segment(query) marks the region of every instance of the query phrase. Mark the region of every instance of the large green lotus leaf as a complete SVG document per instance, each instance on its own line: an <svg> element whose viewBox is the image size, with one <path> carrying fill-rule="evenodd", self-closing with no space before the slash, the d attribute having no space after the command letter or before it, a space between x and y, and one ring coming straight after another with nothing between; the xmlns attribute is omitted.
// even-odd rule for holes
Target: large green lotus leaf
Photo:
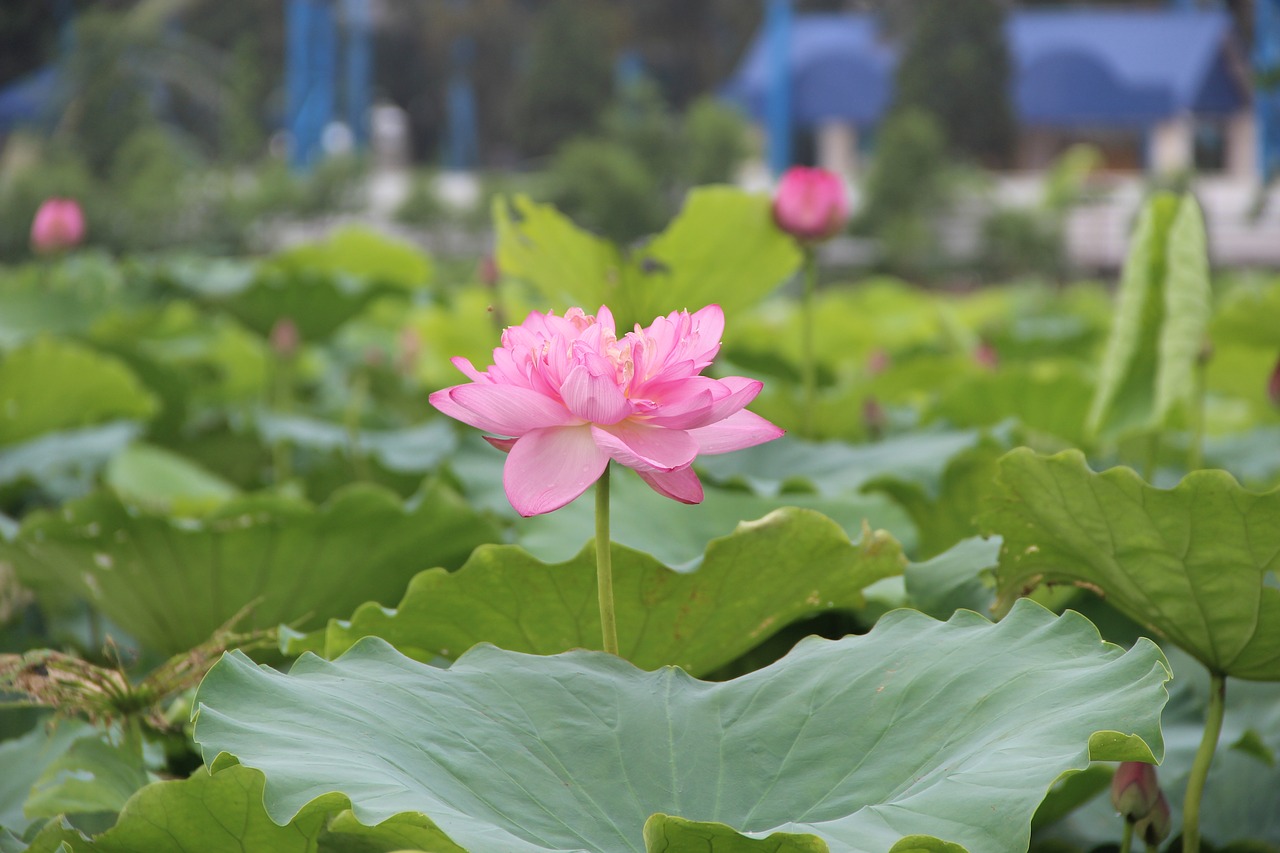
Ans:
<svg viewBox="0 0 1280 853"><path fill-rule="evenodd" d="M1139 217L1122 273L1115 321L1101 365L1098 383L1086 422L1090 433L1117 435L1129 430L1159 428L1176 408L1189 400L1195 385L1193 379L1210 312L1210 290L1205 231L1202 215L1193 197L1159 193L1145 205Z"/></svg>
<svg viewBox="0 0 1280 853"><path fill-rule="evenodd" d="M743 483L761 495L774 495L799 489L829 496L857 494L870 481L878 477L890 475L919 480L935 480L941 476L949 460L957 454L980 443L981 433L976 430L951 430L929 429L889 438L879 442L853 445L835 441L812 443L788 435L778 440L733 453L699 458L698 467L714 481Z"/></svg>
<svg viewBox="0 0 1280 853"><path fill-rule="evenodd" d="M760 839L742 835L726 824L709 821L692 821L659 813L653 815L644 823L643 836L647 853L674 853L702 851L709 853L829 853L830 848L822 839L814 835L793 833L773 833Z"/></svg>
<svg viewBox="0 0 1280 853"><path fill-rule="evenodd" d="M68 750L46 768L34 785L23 812L31 818L50 818L65 814L116 813L121 809L132 794L149 783L151 779L143 764L142 757L130 746L112 745L97 734L75 740Z"/></svg>
<svg viewBox="0 0 1280 853"><path fill-rule="evenodd" d="M200 519L176 518L126 505L110 494L100 493L64 506L59 512L38 512L26 517L18 537L2 547L24 581L36 588L55 583L86 598L135 639L163 653L177 653L196 646L248 604L254 606L240 627L317 626L330 617L348 614L364 600L397 601L409 580L426 566L458 567L477 545L498 539L491 523L447 489L433 484L407 505L386 489L357 483L340 491L322 506L280 496L262 495L234 499Z"/></svg>
<svg viewBox="0 0 1280 853"><path fill-rule="evenodd" d="M549 205L539 205L522 196L494 203L498 264L504 272L530 282L552 303L578 305L591 312L603 302L611 308L620 329L628 329L635 323L646 325L658 316L718 303L730 314L755 304L786 280L797 268L802 257L793 240L772 225L769 198L719 186L691 190L679 215L647 245L625 258L611 243L584 232Z"/></svg>
<svg viewBox="0 0 1280 853"><path fill-rule="evenodd" d="M142 426L133 421L113 421L102 425L50 433L0 450L0 486L29 481L52 498L59 501L83 496L93 489L99 471L116 455L124 449L141 434Z"/></svg>
<svg viewBox="0 0 1280 853"><path fill-rule="evenodd" d="M1280 484L1277 479L1280 475L1280 426L1265 426L1237 434L1206 438L1203 454L1207 464L1230 472L1244 483L1263 488L1269 488Z"/></svg>
<svg viewBox="0 0 1280 853"><path fill-rule="evenodd" d="M1076 584L1099 592L1114 608L1193 655L1213 671L1247 679L1280 680L1280 590L1265 580L1280 567L1280 489L1260 494L1246 491L1225 471L1193 471L1173 489L1156 489L1125 467L1094 474L1078 450L1047 457L1020 448L1000 459L998 479L1000 490L981 522L1004 539L997 575L998 592L1004 602L1044 582Z"/></svg>
<svg viewBox="0 0 1280 853"><path fill-rule="evenodd" d="M71 429L121 418L147 419L157 410L157 401L128 368L118 360L75 343L42 337L0 357L0 445L13 444L53 431Z"/></svg>
<svg viewBox="0 0 1280 853"><path fill-rule="evenodd" d="M0 767L5 769L0 775L0 826L19 835L24 833L33 820L24 814L23 807L30 795L33 787L48 767L58 760L81 738L92 731L91 727L78 721L68 720L49 727L41 725L20 737L0 742Z"/></svg>
<svg viewBox="0 0 1280 853"><path fill-rule="evenodd" d="M0 275L0 348L10 348L42 334L73 334L85 331L102 315L125 308L144 299L147 295L132 281L127 281L118 263L107 255L90 252L77 252L55 263L43 261L5 270Z"/></svg>
<svg viewBox="0 0 1280 853"><path fill-rule="evenodd" d="M905 589L912 606L935 618L947 619L958 609L969 609L985 615L990 612L995 599L994 590L993 571L997 563L1001 540L997 537L987 540L974 536L959 542L946 551L926 561L909 563L904 572Z"/></svg>
<svg viewBox="0 0 1280 853"><path fill-rule="evenodd" d="M669 226L630 258L624 280L627 293L624 302L631 314L630 321L619 315L619 327L629 328L632 321L647 324L655 317L684 309L692 311L712 303L720 304L728 316L754 305L792 276L803 259L795 241L772 223L771 200L767 195L750 194L728 186L709 186L690 190L682 209Z"/></svg>
<svg viewBox="0 0 1280 853"><path fill-rule="evenodd" d="M1077 446L1085 445L1084 415L1093 393L1093 381L1082 366L1071 362L1041 361L1002 367L998 372L981 374L960 381L945 391L929 412L929 418L942 418L957 427L966 428L994 425L1008 418L1014 418L1035 433L1043 433Z"/></svg>
<svg viewBox="0 0 1280 853"><path fill-rule="evenodd" d="M958 542L978 532L977 515L986 505L994 488L996 461L1003 451L1000 445L988 440L958 453L949 460L940 478L910 479L892 475L880 476L866 483L863 488L866 492L880 492L892 497L910 516L918 529L917 559L925 559L938 555Z"/></svg>
<svg viewBox="0 0 1280 853"><path fill-rule="evenodd" d="M201 767L189 779L154 783L138 791L124 806L114 827L90 839L79 833L63 832L62 839L74 853L243 853L313 853L329 814L342 808L341 797L320 798L284 826L271 821L262 805L263 775L249 768L232 765L212 774Z"/></svg>
<svg viewBox="0 0 1280 853"><path fill-rule="evenodd" d="M529 282L558 313L570 306L578 306L592 314L602 303L613 307L617 300L623 264L620 253L612 243L580 229L551 205L537 204L523 194L509 198L495 198L492 209L496 241L495 254L502 273Z"/></svg>
<svg viewBox="0 0 1280 853"><path fill-rule="evenodd" d="M907 514L881 495L858 495L831 497L809 494L789 494L766 498L730 489L704 488L704 500L696 506L682 504L657 494L632 472L620 470L611 479L611 540L650 554L670 566L684 567L700 560L710 540L730 534L742 519L758 519L781 507L792 506L815 510L839 523L849 537L859 537L865 523L887 531L909 551L915 547L916 531ZM515 521L516 542L542 560L565 561L574 556L583 543L594 536L594 502L589 495L556 512Z"/></svg>
<svg viewBox="0 0 1280 853"><path fill-rule="evenodd" d="M239 495L239 491L235 486L199 465L171 451L145 444L137 444L116 455L106 466L104 481L124 502L160 512L181 515L197 515L209 511Z"/></svg>
<svg viewBox="0 0 1280 853"><path fill-rule="evenodd" d="M1095 760L1155 760L1162 750L1159 720L1168 672L1158 648L1142 639L1129 652L1103 642L1092 625L1076 613L1057 617L1032 602L1020 602L1000 624L963 610L945 624L908 609L885 614L869 634L836 641L807 639L776 664L729 682L704 683L671 666L650 673L602 652L574 651L551 657L529 656L482 644L444 670L405 658L380 639L365 639L336 662L305 655L286 676L233 651L212 669L197 692L195 738L209 758L225 752L266 773L266 810L281 824L330 791L346 794L359 821L370 825L407 811L425 814L458 845L473 851L623 851L644 849L644 825L655 813L726 826L758 838L778 832L816 836L835 850L883 853L906 836L924 835L975 850L1025 850L1033 812L1056 777ZM940 849L936 841L918 840L923 849Z"/></svg>
<svg viewBox="0 0 1280 853"><path fill-rule="evenodd" d="M614 544L613 563L620 654L643 669L676 664L697 676L730 662L796 619L833 609L855 610L863 605L862 589L877 580L901 573L904 561L899 544L886 534L867 533L860 544L853 544L839 525L814 511L781 508L758 521L740 523L734 534L711 541L696 571L675 572L647 554ZM372 604L359 608L349 622L330 621L326 636L325 655L335 657L364 636L379 636L415 658L456 657L480 641L515 651L548 655L576 648L600 648L601 638L597 607L594 545L589 545L571 561L550 566L515 546L482 546L457 573L434 568L417 576L394 612ZM731 603L722 599L722 590L735 590Z"/></svg>
<svg viewBox="0 0 1280 853"><path fill-rule="evenodd" d="M1280 348L1280 327L1274 320L1280 313L1280 279L1270 276L1241 280L1224 295L1217 306L1210 327L1211 336L1215 342L1239 344L1266 349L1273 356Z"/></svg>
<svg viewBox="0 0 1280 853"><path fill-rule="evenodd" d="M296 415L261 412L255 417L255 423L266 444L285 441L293 445L321 452L339 451L348 454L354 449L358 454L371 456L391 472L423 475L437 466L454 451L457 445L457 435L451 424L441 419L410 428L395 430L360 429L353 439L349 430L342 424Z"/></svg>
<svg viewBox="0 0 1280 853"><path fill-rule="evenodd" d="M430 281L432 271L430 259L417 247L364 227L350 226L333 231L324 241L298 246L277 254L272 260L273 264L292 270L312 270L353 275L369 281L391 285L408 290L422 287Z"/></svg>

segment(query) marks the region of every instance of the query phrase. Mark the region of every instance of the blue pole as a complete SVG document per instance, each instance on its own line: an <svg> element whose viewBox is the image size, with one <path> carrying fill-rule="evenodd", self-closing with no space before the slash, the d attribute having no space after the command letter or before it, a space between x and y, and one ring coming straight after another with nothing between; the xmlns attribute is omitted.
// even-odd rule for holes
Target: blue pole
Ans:
<svg viewBox="0 0 1280 853"><path fill-rule="evenodd" d="M346 88L346 118L358 149L366 149L369 139L369 121L372 81L372 42L368 0L345 0L344 13L346 28L345 80Z"/></svg>
<svg viewBox="0 0 1280 853"><path fill-rule="evenodd" d="M790 111L791 89L790 57L792 8L790 0L768 0L766 22L769 75L766 97L766 114L768 138L768 160L771 172L776 176L781 175L791 164L791 135L792 127Z"/></svg>
<svg viewBox="0 0 1280 853"><path fill-rule="evenodd" d="M1255 10L1253 64L1257 86L1254 96L1254 103L1257 138L1259 175L1263 183L1280 173L1280 0L1256 0Z"/></svg>
<svg viewBox="0 0 1280 853"><path fill-rule="evenodd" d="M286 122L292 138L291 163L296 170L308 170L320 155L321 140L324 128L333 117L335 106L334 78L336 69L336 46L337 36L334 10L327 0L288 0L286 11Z"/></svg>

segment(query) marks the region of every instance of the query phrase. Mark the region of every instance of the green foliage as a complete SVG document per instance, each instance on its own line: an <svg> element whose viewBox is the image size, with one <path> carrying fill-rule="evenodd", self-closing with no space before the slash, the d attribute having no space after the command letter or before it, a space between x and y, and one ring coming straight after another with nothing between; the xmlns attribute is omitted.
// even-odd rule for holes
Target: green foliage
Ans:
<svg viewBox="0 0 1280 853"><path fill-rule="evenodd" d="M684 123L684 149L680 159L688 182L694 185L731 182L748 152L748 126L744 118L733 109L720 101L709 97L702 97L692 103L686 113Z"/></svg>
<svg viewBox="0 0 1280 853"><path fill-rule="evenodd" d="M49 432L85 426L119 418L147 419L156 411L156 399L123 363L81 345L49 338L42 338L0 357L0 445L21 442Z"/></svg>
<svg viewBox="0 0 1280 853"><path fill-rule="evenodd" d="M1135 430L1154 430L1166 424L1171 414L1191 405L1197 368L1210 312L1211 297L1204 222L1194 197L1157 194L1144 206L1135 229L1122 274L1116 317L1105 352L1087 422L1090 433L1114 436Z"/></svg>
<svg viewBox="0 0 1280 853"><path fill-rule="evenodd" d="M864 206L859 216L860 227L879 240L882 263L892 269L918 274L928 272L940 259L934 220L949 200L946 143L940 126L930 113L917 109L906 109L892 113L878 131L875 157L866 181Z"/></svg>
<svg viewBox="0 0 1280 853"><path fill-rule="evenodd" d="M557 0L545 7L539 16L533 33L528 66L520 80L519 119L517 125L522 148L528 155L548 154L570 137L590 131L598 120L609 98L613 77L606 13L602 7L583 7L568 0Z"/></svg>
<svg viewBox="0 0 1280 853"><path fill-rule="evenodd" d="M895 78L896 108L918 108L938 118L949 152L993 164L1002 163L1012 152L1015 128L1010 97L1011 59L1004 35L1004 7L995 0L919 0L915 6Z"/></svg>
<svg viewBox="0 0 1280 853"><path fill-rule="evenodd" d="M653 813L721 823L757 838L778 831L816 836L836 850L885 851L907 834L930 836L973 850L1025 847L1032 814L1055 777L1089 760L1153 760L1162 750L1158 716L1165 699L1166 664L1154 645L1143 640L1130 652L1100 642L1095 628L1076 613L1056 617L1033 603L1022 603L998 625L966 612L943 624L906 609L887 614L868 635L832 642L809 639L769 668L721 685L699 682L674 667L647 673L609 654L579 651L544 658L481 645L444 670L407 660L378 639L364 640L335 663L304 656L287 676L255 665L239 652L225 657L206 677L197 696L196 739L208 757L225 751L266 774L265 803L274 820L288 822L318 796L335 790L350 798L356 818L371 824L405 812L421 812L464 848L520 851L636 848ZM882 816L909 808L909 830Z"/></svg>
<svg viewBox="0 0 1280 853"><path fill-rule="evenodd" d="M1000 495L983 517L983 527L1004 537L996 583L1004 604L1042 583L1073 583L1098 592L1117 610L1196 657L1213 672L1254 680L1280 680L1280 591L1265 581L1280 565L1280 491L1248 493L1225 471L1195 471L1170 491L1147 486L1131 469L1115 468L1100 474L1090 471L1078 450L1044 458L1022 448L1003 457L999 464Z"/></svg>
<svg viewBox="0 0 1280 853"><path fill-rule="evenodd" d="M372 485L352 484L318 507L297 499L265 494L230 499L195 520L128 505L104 492L67 504L59 514L39 512L27 516L15 541L0 544L0 549L25 583L37 589L62 588L87 599L133 637L150 648L171 655L195 647L247 606L251 610L237 629L272 628L284 622L303 628L351 611L364 600L395 601L410 578L426 566L458 566L476 545L497 539L493 526L444 487L430 486L407 507L394 494Z"/></svg>
<svg viewBox="0 0 1280 853"><path fill-rule="evenodd" d="M696 571L674 571L646 554L615 544L613 560L620 654L645 670L676 664L695 676L713 672L796 620L833 609L855 610L863 606L862 587L901 571L903 559L899 545L885 532L868 533L855 545L837 524L810 510L781 509L755 522L743 522L731 535L710 541ZM596 596L594 546L590 544L569 562L547 565L515 546L481 547L456 574L437 569L417 575L394 612L371 604L360 608L349 621L330 621L323 646L327 657L339 656L363 636L380 636L406 654L428 662L436 656L456 657L479 642L491 642L507 650L543 654L600 646L600 624L592 605ZM716 592L729 587L745 590L732 609L721 607ZM510 591L504 602L494 601L493 589Z"/></svg>
<svg viewBox="0 0 1280 853"><path fill-rule="evenodd" d="M505 273L528 281L553 303L584 306L589 310L608 303L621 329L676 310L695 310L716 301L729 316L756 303L794 272L801 258L793 242L771 225L769 199L725 187L704 187L690 193L679 216L649 243L626 255L612 245L581 231L559 212L520 196L494 205L498 264Z"/></svg>
<svg viewBox="0 0 1280 853"><path fill-rule="evenodd" d="M659 229L665 217L665 206L661 197L654 193L653 175L646 166L626 145L609 139L579 138L570 141L560 147L550 165L549 180L552 187L549 200L568 215L612 240L628 243Z"/></svg>

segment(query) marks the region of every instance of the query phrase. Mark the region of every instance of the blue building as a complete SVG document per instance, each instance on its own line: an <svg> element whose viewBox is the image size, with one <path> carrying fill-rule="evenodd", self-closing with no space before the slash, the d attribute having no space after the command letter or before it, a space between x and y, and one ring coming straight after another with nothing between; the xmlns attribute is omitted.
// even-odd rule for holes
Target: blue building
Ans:
<svg viewBox="0 0 1280 853"><path fill-rule="evenodd" d="M1191 169L1253 176L1257 167L1257 136L1250 102L1248 54L1234 37L1230 15L1218 10L1121 9L1014 9L1007 20L1007 35L1013 66L1010 94L1020 128L1015 167L1030 170L1042 168L1073 143L1087 141L1101 148L1107 169L1161 172ZM856 172L859 149L865 149L891 104L898 48L882 36L873 15L849 14L798 15L790 22L787 70L790 82L787 98L793 132L812 135L817 163L850 174ZM722 92L764 127L768 113L769 88L773 67L767 34L760 33Z"/></svg>

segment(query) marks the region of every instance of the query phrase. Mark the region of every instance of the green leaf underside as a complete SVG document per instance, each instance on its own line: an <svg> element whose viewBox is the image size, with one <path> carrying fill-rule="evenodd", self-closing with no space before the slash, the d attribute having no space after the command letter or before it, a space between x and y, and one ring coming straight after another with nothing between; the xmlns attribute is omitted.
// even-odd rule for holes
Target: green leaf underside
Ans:
<svg viewBox="0 0 1280 853"><path fill-rule="evenodd" d="M554 304L579 306L590 313L604 303L610 307L621 331L677 310L694 310L718 302L728 315L754 304L785 281L799 266L801 255L793 240L772 225L769 198L728 187L712 186L691 190L679 215L643 249L625 258L613 244L582 230L549 205L540 205L523 196L496 200L494 208L498 264L504 272L529 282Z"/></svg>
<svg viewBox="0 0 1280 853"><path fill-rule="evenodd" d="M429 566L458 566L478 544L497 540L493 525L446 488L430 486L408 507L391 492L366 484L345 487L322 507L283 497L257 495L232 500L201 519L178 519L124 505L111 495L100 493L69 504L59 512L28 515L16 540L0 547L25 581L38 589L58 583L89 600L131 636L161 653L177 653L196 646L249 603L254 608L239 627L318 626L328 617L349 613L364 600L394 602L414 574Z"/></svg>
<svg viewBox="0 0 1280 853"><path fill-rule="evenodd" d="M1195 365L1210 314L1210 286L1203 220L1194 197L1161 193L1152 197L1142 210L1131 240L1131 247L1122 272L1115 321L1103 359L1086 426L1091 433L1115 436L1131 430L1160 428L1174 409L1191 398Z"/></svg>
<svg viewBox="0 0 1280 853"><path fill-rule="evenodd" d="M922 835L979 850L1025 848L1034 809L1057 776L1095 760L1152 760L1163 751L1158 722L1168 670L1156 646L1143 639L1129 652L1102 642L1092 624L1075 613L1057 617L1032 602L1021 602L997 625L964 611L945 624L905 609L886 614L869 634L837 641L807 640L776 664L728 683L699 682L675 667L647 673L604 653L579 651L541 658L478 645L446 671L411 661L377 638L364 640L336 662L305 655L288 675L255 665L239 652L228 655L208 674L197 696L196 738L208 759L226 751L266 774L266 809L284 823L317 798L340 790L362 823L373 824L406 811L425 814L460 846L475 852L643 850L643 827L653 813L724 824L759 837L778 832L817 836L834 849L880 853L908 835ZM926 838L918 849L943 849Z"/></svg>
<svg viewBox="0 0 1280 853"><path fill-rule="evenodd" d="M647 554L613 544L613 569L621 655L644 669L677 664L696 676L710 672L747 651L798 618L832 609L855 610L863 605L862 589L879 579L900 573L905 562L899 544L886 534L868 534L860 544L853 544L840 526L815 511L787 507L756 521L742 523L733 534L710 541L699 567L693 572L676 572ZM589 543L574 559L560 564L545 564L516 546L479 547L461 570L451 573L436 568L416 576L395 612L365 604L346 622L331 621L326 633L325 654L334 658L364 636L379 636L414 658L456 657L480 641L513 651L548 655L576 648L601 648L597 607L594 545Z"/></svg>
<svg viewBox="0 0 1280 853"><path fill-rule="evenodd" d="M1280 569L1280 489L1260 494L1246 491L1225 471L1193 471L1175 489L1154 489L1126 467L1093 473L1077 450L1046 457L1019 448L999 462L1001 493L983 519L984 527L1004 537L997 577L998 592L1004 602L1042 582L1074 583L1099 591L1117 609L1193 655L1213 671L1254 680L1280 680L1280 590L1264 584L1267 574Z"/></svg>

